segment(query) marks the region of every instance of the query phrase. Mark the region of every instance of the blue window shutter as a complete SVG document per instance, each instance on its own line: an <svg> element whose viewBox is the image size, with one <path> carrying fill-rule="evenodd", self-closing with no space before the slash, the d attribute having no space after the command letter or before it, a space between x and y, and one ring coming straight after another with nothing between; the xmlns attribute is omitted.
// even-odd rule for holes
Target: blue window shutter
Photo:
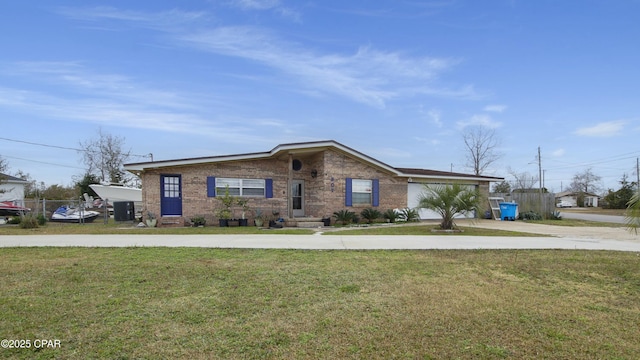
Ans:
<svg viewBox="0 0 640 360"><path fill-rule="evenodd" d="M352 179L350 178L346 178L345 189L345 206L349 206L348 207L352 206Z"/></svg>
<svg viewBox="0 0 640 360"><path fill-rule="evenodd" d="M210 197L216 197L215 178L216 177L207 177L207 196Z"/></svg>
<svg viewBox="0 0 640 360"><path fill-rule="evenodd" d="M273 179L265 179L265 197L268 198L273 198Z"/></svg>
<svg viewBox="0 0 640 360"><path fill-rule="evenodd" d="M372 182L372 206L379 206L379 202L380 198L379 193L379 179L373 179Z"/></svg>

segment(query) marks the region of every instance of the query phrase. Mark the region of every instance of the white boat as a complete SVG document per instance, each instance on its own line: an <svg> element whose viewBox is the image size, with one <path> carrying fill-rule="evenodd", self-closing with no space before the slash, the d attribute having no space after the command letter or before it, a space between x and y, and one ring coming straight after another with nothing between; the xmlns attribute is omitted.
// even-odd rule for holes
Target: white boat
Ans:
<svg viewBox="0 0 640 360"><path fill-rule="evenodd" d="M88 186L102 199L106 200L110 203L122 201L132 201L135 203L142 203L142 191L141 189L123 186L111 185L107 185L93 184Z"/></svg>
<svg viewBox="0 0 640 360"><path fill-rule="evenodd" d="M28 208L16 205L11 201L3 201L5 202L0 202L0 216L14 216L23 214L30 211L30 209Z"/></svg>
<svg viewBox="0 0 640 360"><path fill-rule="evenodd" d="M73 208L66 206L61 206L52 214L51 221L54 222L66 222L70 223L91 222L97 218L100 214L99 212Z"/></svg>

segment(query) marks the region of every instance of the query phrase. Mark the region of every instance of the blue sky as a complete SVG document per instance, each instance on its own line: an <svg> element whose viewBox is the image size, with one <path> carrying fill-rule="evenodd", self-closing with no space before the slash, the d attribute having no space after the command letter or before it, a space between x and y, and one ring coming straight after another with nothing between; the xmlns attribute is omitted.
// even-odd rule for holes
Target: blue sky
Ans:
<svg viewBox="0 0 640 360"><path fill-rule="evenodd" d="M23 142L76 148L80 142L96 137L99 130L123 138L133 154L153 154L155 160L267 151L282 143L333 139L393 166L467 172L462 134L467 127L481 125L495 130L503 156L486 174L510 178L509 170L537 175L537 150L540 146L546 187L557 192L569 184L573 175L589 168L602 179L601 187L617 189L623 173L635 180L636 157L640 156L640 122L639 79L640 49L639 0L536 1L501 0L367 1L298 1L272 0L170 1L7 1L0 5L0 113L0 154L9 162L11 173L20 170L47 184L72 184L72 176L83 174L80 154L71 150L27 144ZM146 160L135 156L131 162Z"/></svg>

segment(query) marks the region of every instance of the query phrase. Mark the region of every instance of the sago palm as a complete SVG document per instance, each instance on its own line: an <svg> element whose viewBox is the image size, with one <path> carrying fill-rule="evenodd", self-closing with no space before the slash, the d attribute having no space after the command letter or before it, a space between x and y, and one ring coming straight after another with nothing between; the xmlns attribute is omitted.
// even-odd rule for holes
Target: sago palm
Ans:
<svg viewBox="0 0 640 360"><path fill-rule="evenodd" d="M465 214L475 210L480 212L480 207L481 198L479 192L461 184L453 183L455 184L437 185L429 185L425 184L423 193L419 196L419 203L418 207L432 210L436 212L441 216L442 220L439 227L444 230L451 230L455 228L454 217L459 214Z"/></svg>

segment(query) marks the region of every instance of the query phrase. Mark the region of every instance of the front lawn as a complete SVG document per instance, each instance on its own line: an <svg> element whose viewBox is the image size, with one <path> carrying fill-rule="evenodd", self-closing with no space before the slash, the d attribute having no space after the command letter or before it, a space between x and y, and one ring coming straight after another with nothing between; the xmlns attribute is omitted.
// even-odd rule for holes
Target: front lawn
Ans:
<svg viewBox="0 0 640 360"><path fill-rule="evenodd" d="M4 248L0 250L0 324L1 338L32 340L30 349L0 349L3 358L34 359L62 358L155 359L394 359L640 359L640 276L637 253L597 251L531 251L527 250L483 251L316 251L162 248ZM34 348L33 339L60 340L60 348Z"/></svg>
<svg viewBox="0 0 640 360"><path fill-rule="evenodd" d="M453 232L439 231L439 226L432 223L424 223L420 224L408 224L392 226L384 225L375 225L368 227L352 227L338 228L325 232L326 235L435 235L458 236L462 235L467 236L501 236L534 237L544 237L549 235L511 231L461 226L457 228L463 232Z"/></svg>

